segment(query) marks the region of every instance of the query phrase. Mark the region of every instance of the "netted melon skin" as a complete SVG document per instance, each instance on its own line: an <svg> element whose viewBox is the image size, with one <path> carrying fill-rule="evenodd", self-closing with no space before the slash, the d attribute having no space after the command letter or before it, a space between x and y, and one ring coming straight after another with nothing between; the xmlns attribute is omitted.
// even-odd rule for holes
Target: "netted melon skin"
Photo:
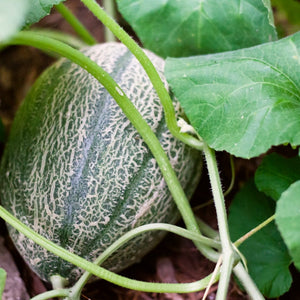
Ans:
<svg viewBox="0 0 300 300"><path fill-rule="evenodd" d="M112 243L126 232L139 225L157 222L174 223L179 216L166 184L155 160L141 137L113 99L99 82L79 66L65 59L61 59L43 73L34 85L21 106L15 118L1 164L1 201L4 207L35 231L68 250L92 261ZM140 65L126 47L118 43L106 43L83 49L84 53L97 63L112 76L131 100L156 134L169 158L175 171L189 198L201 174L201 154L184 145L172 137L165 124L162 107L149 79ZM11 237L19 251L32 269L43 279L49 281L51 275L59 274L72 283L82 274L82 270L56 256L39 246L11 227L8 227ZM138 261L158 243L163 236L163 232L152 232L137 237L109 258L102 266L117 272ZM146 51L165 83L163 75L164 61L150 52ZM179 103L173 102L179 115Z"/></svg>

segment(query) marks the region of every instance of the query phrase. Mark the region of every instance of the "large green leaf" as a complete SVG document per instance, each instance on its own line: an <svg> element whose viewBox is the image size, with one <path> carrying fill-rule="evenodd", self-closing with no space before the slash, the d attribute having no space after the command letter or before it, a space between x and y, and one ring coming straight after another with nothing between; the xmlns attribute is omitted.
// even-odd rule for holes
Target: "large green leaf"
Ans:
<svg viewBox="0 0 300 300"><path fill-rule="evenodd" d="M289 290L292 280L289 268L291 261L288 251L277 229L276 225L272 222L244 242L239 248L246 258L250 275L256 283L258 287L264 295L271 298L280 296ZM243 187L233 200L229 210L229 224L232 241L242 236L258 225L269 217L274 214L275 208L275 202L264 194L258 191L255 186L253 181L251 181Z"/></svg>
<svg viewBox="0 0 300 300"><path fill-rule="evenodd" d="M300 181L297 181L290 186L281 196L277 203L276 216L276 222L278 226L280 232L289 250L294 262L295 266L300 270Z"/></svg>
<svg viewBox="0 0 300 300"><path fill-rule="evenodd" d="M299 156L291 158L286 158L276 153L272 153L264 158L261 164L258 168L255 174L255 182L258 190L263 192L275 200L278 200L283 192L293 183L298 180L300 180L300 160Z"/></svg>
<svg viewBox="0 0 300 300"><path fill-rule="evenodd" d="M183 107L191 123L206 142L213 148L217 150L225 150L237 156L247 158L257 156L269 149L273 145L278 145L283 143L300 144L300 54L300 32L279 41L268 43L251 48L216 54L186 58L167 58L165 71L167 79L173 91Z"/></svg>
<svg viewBox="0 0 300 300"><path fill-rule="evenodd" d="M19 30L24 24L26 15L29 9L28 0L11 0L7 1L1 0L0 3L0 43L8 39Z"/></svg>
<svg viewBox="0 0 300 300"><path fill-rule="evenodd" d="M269 0L193 0L117 0L119 10L126 20L133 28L141 40L144 46L163 57L167 56L176 57L188 56L206 53L212 53L225 51L248 47L277 39L277 35L273 22L273 17Z"/></svg>
<svg viewBox="0 0 300 300"><path fill-rule="evenodd" d="M2 299L2 295L4 291L6 281L6 277L7 275L5 270L1 268L0 269L0 299Z"/></svg>
<svg viewBox="0 0 300 300"><path fill-rule="evenodd" d="M30 10L26 17L26 25L30 25L35 23L37 22L44 17L49 14L53 6L65 1L66 0L28 0L30 5Z"/></svg>

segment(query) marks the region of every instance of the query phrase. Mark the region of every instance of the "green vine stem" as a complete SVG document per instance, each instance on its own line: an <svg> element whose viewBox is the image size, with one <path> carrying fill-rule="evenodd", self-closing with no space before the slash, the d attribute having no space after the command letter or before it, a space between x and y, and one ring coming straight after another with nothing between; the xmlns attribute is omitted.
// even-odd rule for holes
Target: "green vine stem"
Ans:
<svg viewBox="0 0 300 300"><path fill-rule="evenodd" d="M132 38L109 16L106 13L98 4L95 0L81 0L84 4L106 27L110 29L113 34L125 45L126 45L129 49L142 65L149 77L161 101L162 105L164 109L166 121L168 127L171 133L177 138L183 142L197 149L201 150L203 143L199 140L192 136L188 134L180 132L180 128L178 127L174 109L171 98L158 73L150 60L144 52Z"/></svg>
<svg viewBox="0 0 300 300"><path fill-rule="evenodd" d="M222 270L220 278L216 300L225 300L226 298L229 283L235 258L235 252L231 242L227 220L227 217L224 197L221 184L214 150L207 145L205 143L203 149L205 157L212 190L216 211L221 242L222 246L223 259Z"/></svg>
<svg viewBox="0 0 300 300"><path fill-rule="evenodd" d="M174 170L173 169L170 162L159 141L147 123L129 99L118 85L108 73L104 71L101 67L89 58L79 51L61 42L27 31L17 33L9 42L10 45L28 45L33 46L42 50L52 51L74 62L86 70L98 80L106 89L115 100L126 116L137 130L149 148L157 162L168 186L179 211L186 225L187 229L195 233L201 233L193 212ZM217 261L219 256L217 252L209 247L197 242L196 245L200 252L212 261Z"/></svg>
<svg viewBox="0 0 300 300"><path fill-rule="evenodd" d="M142 233L150 231L161 230L176 234L183 237L194 241L198 241L208 246L218 249L220 249L220 242L202 236L198 234L193 233L187 230L177 226L168 224L160 223L155 223L151 224L143 225L137 228L133 229L125 234L105 250L93 263L97 265L100 265L114 252L126 243L131 239ZM88 281L91 275L89 272L85 272L72 288L72 292L69 294L74 296L74 299L79 299L79 295L81 294L81 290Z"/></svg>
<svg viewBox="0 0 300 300"><path fill-rule="evenodd" d="M225 192L224 192L223 196L226 197L232 190L234 186L235 180L235 171L233 157L232 155L229 156L230 160L231 176L231 180L229 186ZM197 211L201 209L214 203L214 201L215 200L211 199L206 202L202 204L198 205L194 207L193 206L193 211Z"/></svg>
<svg viewBox="0 0 300 300"><path fill-rule="evenodd" d="M114 19L116 18L116 12L115 1L113 0L103 0L103 5L105 10L108 14L109 15ZM105 26L105 41L108 42L112 42L116 41L115 35Z"/></svg>
<svg viewBox="0 0 300 300"><path fill-rule="evenodd" d="M82 258L75 254L68 251L45 238L26 226L2 207L0 205L0 217L4 219L9 224L39 245L65 260L89 272L98 277L123 287L130 289L147 292L168 293L187 293L199 291L205 288L210 281L211 275L208 276L198 281L190 283L157 283L145 282L127 278L109 271L90 262ZM218 279L218 275L215 280L215 283ZM61 291L65 293L65 289Z"/></svg>
<svg viewBox="0 0 300 300"><path fill-rule="evenodd" d="M215 240L219 240L219 232L210 227L210 226L201 220L200 218L196 217L197 222L200 229L203 234L204 234L208 237Z"/></svg>
<svg viewBox="0 0 300 300"><path fill-rule="evenodd" d="M30 299L33 300L45 300L55 298L60 298L64 297L64 298L69 296L69 289L62 289L58 290L53 290L45 292ZM68 299L67 297L66 299Z"/></svg>
<svg viewBox="0 0 300 300"><path fill-rule="evenodd" d="M38 34L43 35L46 37L47 37L58 40L67 44L73 47L74 48L79 49L87 46L89 44L87 44L80 39L76 37L66 33L59 31L51 29L39 28L31 28L30 31L32 31Z"/></svg>
<svg viewBox="0 0 300 300"><path fill-rule="evenodd" d="M250 231L240 238L235 242L234 241L234 245L238 247L239 246L246 240L254 234L263 228L275 219L275 214L273 215L261 223Z"/></svg>
<svg viewBox="0 0 300 300"><path fill-rule="evenodd" d="M72 27L75 31L82 39L85 43L89 45L93 45L97 43L96 39L94 38L84 26L63 3L60 3L55 6L57 11L59 12Z"/></svg>
<svg viewBox="0 0 300 300"><path fill-rule="evenodd" d="M239 262L234 268L233 270L235 274L243 286L250 297L254 300L263 300L265 299L248 273L245 269L241 262Z"/></svg>

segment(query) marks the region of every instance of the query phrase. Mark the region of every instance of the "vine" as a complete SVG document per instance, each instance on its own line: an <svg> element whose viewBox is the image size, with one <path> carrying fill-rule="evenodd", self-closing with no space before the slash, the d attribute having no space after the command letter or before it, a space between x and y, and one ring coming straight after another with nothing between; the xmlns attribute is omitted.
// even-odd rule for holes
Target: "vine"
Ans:
<svg viewBox="0 0 300 300"><path fill-rule="evenodd" d="M161 101L165 114L167 126L172 134L181 141L199 150L203 150L210 179L219 228L219 234L202 221L196 218L183 190L169 161L154 133L125 94L109 74L94 62L79 51L62 42L63 37L49 34L46 36L34 31L24 31L17 34L3 46L12 45L27 45L36 47L44 51L50 51L67 58L80 66L94 76L108 91L140 134L151 151L157 162L188 230L167 224L150 224L138 227L127 233L109 247L92 263L64 249L39 235L8 213L4 208L0 206L0 216L7 222L29 238L48 250L86 271L72 288L65 289L61 278L54 278L59 285L53 284L56 289L34 297L33 300L42 300L54 297L63 297L74 300L79 299L82 289L92 274L118 285L131 289L149 292L178 293L187 293L202 290L219 280L219 286L216 300L225 300L227 293L230 277L233 271L244 286L249 295L254 299L261 300L263 297L247 273L236 248L245 240L273 220L274 215L234 243L231 242L228 226L224 195L233 188L234 174L233 165L231 159L232 179L228 191L223 194L214 150L209 147L201 138L181 132L178 126L171 98L158 73L147 56L132 38L93 0L81 0L86 6L120 41L124 43L140 62L148 75ZM152 283L133 280L113 273L99 266L117 249L139 234L153 230L161 230L168 231L192 240L201 253L211 260L217 263L214 273L196 282L175 284ZM87 45L94 45L96 41L65 5L61 3L55 7L71 25ZM208 237L202 236L203 231Z"/></svg>

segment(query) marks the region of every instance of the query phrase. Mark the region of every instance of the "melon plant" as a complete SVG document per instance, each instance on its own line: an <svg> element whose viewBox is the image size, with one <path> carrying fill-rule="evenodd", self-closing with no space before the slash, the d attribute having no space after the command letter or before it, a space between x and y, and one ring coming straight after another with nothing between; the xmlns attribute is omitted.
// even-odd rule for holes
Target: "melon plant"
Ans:
<svg viewBox="0 0 300 300"><path fill-rule="evenodd" d="M70 251L93 262L105 249L126 232L145 223L161 222L174 223L178 218L178 212L158 166L147 146L114 100L97 80L79 66L65 59L61 59L45 71L36 82L25 99L16 115L1 164L1 198L3 206L21 221L43 236ZM85 48L83 52L112 76L123 90L128 96L155 133L167 154L176 173L188 197L192 194L201 172L201 155L177 140L171 135L165 123L162 106L145 72L133 55L121 43L106 43ZM82 271L36 244L13 228L9 227L11 237L19 251L30 266L42 279L49 280L52 275L58 274L72 283L78 279ZM137 237L114 254L105 262L104 266L117 272L138 261L158 243L164 235L159 232L151 232ZM163 76L164 60L150 52L145 50L165 83ZM174 104L178 117L183 117L178 103L174 99Z"/></svg>

